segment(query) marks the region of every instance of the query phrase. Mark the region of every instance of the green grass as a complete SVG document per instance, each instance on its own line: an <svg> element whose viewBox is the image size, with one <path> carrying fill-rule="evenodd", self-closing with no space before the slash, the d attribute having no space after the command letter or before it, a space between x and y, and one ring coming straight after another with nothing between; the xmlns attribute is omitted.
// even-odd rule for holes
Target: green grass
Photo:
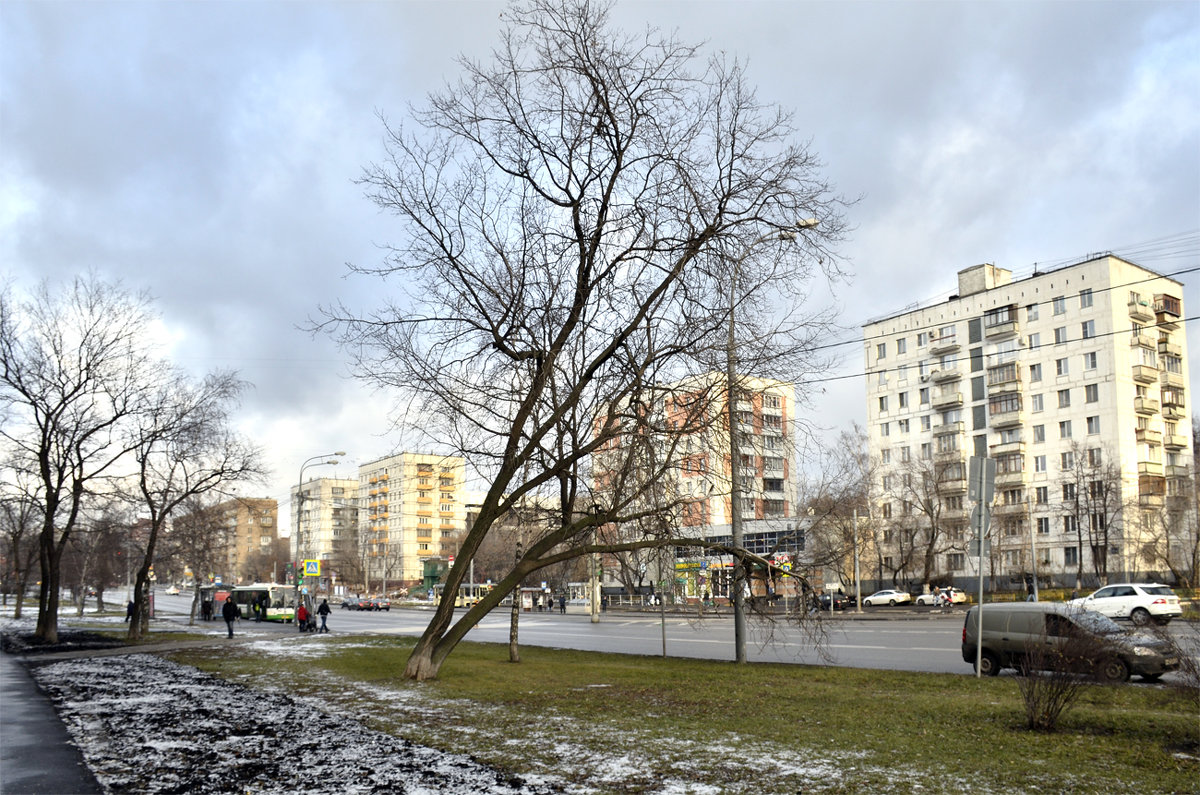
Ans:
<svg viewBox="0 0 1200 795"><path fill-rule="evenodd" d="M322 656L270 654L241 647L175 654L175 658L245 683L322 699L331 710L349 714L376 728L431 746L464 753L517 774L552 775L605 792L707 791L804 792L1111 792L1195 792L1200 778L1200 715L1162 689L1138 685L1087 688L1079 703L1065 715L1056 734L1032 734L1023 728L1023 711L1015 680L839 668L666 659L523 647L521 664L507 663L507 646L464 643L450 656L437 680L419 684L400 679L412 638L327 638Z"/></svg>

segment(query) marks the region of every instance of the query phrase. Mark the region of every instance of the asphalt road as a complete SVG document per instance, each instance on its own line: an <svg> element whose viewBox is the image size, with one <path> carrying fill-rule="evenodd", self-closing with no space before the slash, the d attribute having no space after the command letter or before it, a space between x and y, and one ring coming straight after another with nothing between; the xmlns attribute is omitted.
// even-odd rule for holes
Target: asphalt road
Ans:
<svg viewBox="0 0 1200 795"><path fill-rule="evenodd" d="M961 660L962 613L938 614L918 613L902 608L877 608L867 620L840 617L819 622L824 635L819 646L796 627L751 624L747 651L750 661L841 665L866 668L972 674L972 668ZM698 619L667 615L665 622L656 614L613 612L603 614L599 623L592 624L587 614L522 613L519 627L520 643L529 645L657 656L663 653L664 624L668 656L733 660L733 624L728 616ZM374 613L335 609L329 619L330 630L339 633L387 633L416 636L423 632L432 612L427 609L396 609ZM507 608L493 612L467 634L471 641L508 643L510 613ZM162 617L182 619L191 603L189 597L164 595L156 593L156 609ZM265 622L255 630L296 633L292 625L274 625ZM224 631L224 624L218 621L210 623L214 631Z"/></svg>

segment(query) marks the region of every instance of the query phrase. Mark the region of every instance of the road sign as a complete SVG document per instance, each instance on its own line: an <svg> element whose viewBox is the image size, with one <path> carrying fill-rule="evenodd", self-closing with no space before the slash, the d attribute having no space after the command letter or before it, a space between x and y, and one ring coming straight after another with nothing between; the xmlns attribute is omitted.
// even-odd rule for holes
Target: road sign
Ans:
<svg viewBox="0 0 1200 795"><path fill-rule="evenodd" d="M970 521L970 526L973 533L977 536L982 535L990 525L990 508L985 504L978 504L971 510Z"/></svg>
<svg viewBox="0 0 1200 795"><path fill-rule="evenodd" d="M969 461L968 501L989 504L993 501L996 464L995 459L982 457L972 456Z"/></svg>
<svg viewBox="0 0 1200 795"><path fill-rule="evenodd" d="M303 562L304 566L304 576L320 576L321 572L320 560L306 560Z"/></svg>
<svg viewBox="0 0 1200 795"><path fill-rule="evenodd" d="M978 549L979 549L979 540L968 540L968 554L972 557L979 557ZM991 541L986 539L983 542L985 555L990 555Z"/></svg>

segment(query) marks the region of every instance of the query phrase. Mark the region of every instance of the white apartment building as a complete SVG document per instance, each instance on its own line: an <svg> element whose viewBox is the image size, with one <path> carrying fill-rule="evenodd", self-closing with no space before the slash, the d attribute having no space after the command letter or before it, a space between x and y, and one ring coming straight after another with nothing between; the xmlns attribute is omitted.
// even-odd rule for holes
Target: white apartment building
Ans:
<svg viewBox="0 0 1200 795"><path fill-rule="evenodd" d="M455 552L455 545L465 527L467 501L464 488L465 460L459 457L404 452L360 465L358 482L360 529L360 543L366 545L366 574L369 588L413 587L422 584L426 561L446 559Z"/></svg>
<svg viewBox="0 0 1200 795"><path fill-rule="evenodd" d="M990 550L985 554L984 571L1001 587L1016 587L1035 569L1040 581L1072 588L1081 568L1085 586L1103 579L1165 577L1172 534L1181 532L1181 514L1195 510L1195 501L1181 497L1192 459L1182 284L1117 257L1101 257L1013 281L1009 270L983 264L959 272L959 293L936 305L900 313L864 326L869 446L879 471L871 494L880 550L877 573L883 581L915 586L926 580L946 584L979 576L976 559L968 554L967 458L989 456L996 461L995 499L991 507Z"/></svg>
<svg viewBox="0 0 1200 795"><path fill-rule="evenodd" d="M317 587L320 591L328 592L333 584L332 574L341 545L352 539L357 527L357 501L359 481L348 478L313 478L291 488L291 504L295 525L290 529L292 538L292 557L298 566L305 560L322 560L320 583Z"/></svg>

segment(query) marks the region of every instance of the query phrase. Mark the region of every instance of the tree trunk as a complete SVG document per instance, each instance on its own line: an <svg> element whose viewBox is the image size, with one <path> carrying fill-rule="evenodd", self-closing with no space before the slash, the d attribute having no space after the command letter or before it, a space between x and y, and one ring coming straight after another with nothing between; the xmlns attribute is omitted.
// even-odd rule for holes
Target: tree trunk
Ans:
<svg viewBox="0 0 1200 795"><path fill-rule="evenodd" d="M512 608L510 622L509 645L509 661L512 663L520 663L520 658L518 640L518 629L520 609L520 595L519 590L513 592Z"/></svg>

